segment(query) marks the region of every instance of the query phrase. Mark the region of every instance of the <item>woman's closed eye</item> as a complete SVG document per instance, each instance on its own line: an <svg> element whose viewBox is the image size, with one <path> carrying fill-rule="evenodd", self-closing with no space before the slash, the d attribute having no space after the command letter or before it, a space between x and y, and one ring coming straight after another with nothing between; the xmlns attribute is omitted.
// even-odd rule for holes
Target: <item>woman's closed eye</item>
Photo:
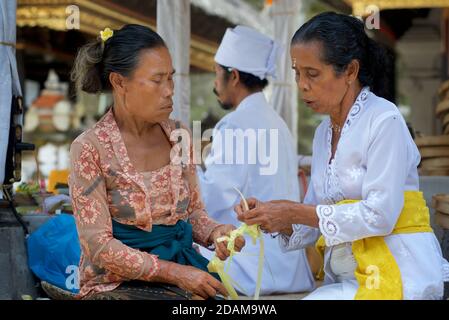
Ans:
<svg viewBox="0 0 449 320"><path fill-rule="evenodd" d="M318 71L310 70L307 73L308 77L313 78L315 78L319 76L319 72Z"/></svg>
<svg viewBox="0 0 449 320"><path fill-rule="evenodd" d="M152 78L151 81L157 84L161 84L162 80L162 77L154 77L156 78Z"/></svg>
<svg viewBox="0 0 449 320"><path fill-rule="evenodd" d="M306 73L306 74L308 78L312 78L312 79L317 77L319 76L319 72L315 70L308 70ZM301 73L299 71L295 70L294 69L296 81L297 79L298 81L301 75Z"/></svg>
<svg viewBox="0 0 449 320"><path fill-rule="evenodd" d="M318 76L318 74L306 73L307 77L307 78L312 79L317 78ZM300 79L301 75L300 73L295 73L295 79L298 81Z"/></svg>
<svg viewBox="0 0 449 320"><path fill-rule="evenodd" d="M169 82L173 82L173 74L170 74L170 75L163 77L165 76L158 76L151 79L151 81L159 85L160 84L167 81Z"/></svg>

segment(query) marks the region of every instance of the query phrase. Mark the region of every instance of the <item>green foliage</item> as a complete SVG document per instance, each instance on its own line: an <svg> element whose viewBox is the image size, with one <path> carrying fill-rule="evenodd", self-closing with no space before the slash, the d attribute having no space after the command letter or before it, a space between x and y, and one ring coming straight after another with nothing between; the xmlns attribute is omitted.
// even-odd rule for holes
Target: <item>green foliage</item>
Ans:
<svg viewBox="0 0 449 320"><path fill-rule="evenodd" d="M19 193L26 194L30 195L34 193L38 193L40 189L38 184L36 183L29 183L21 182L17 187L16 192Z"/></svg>

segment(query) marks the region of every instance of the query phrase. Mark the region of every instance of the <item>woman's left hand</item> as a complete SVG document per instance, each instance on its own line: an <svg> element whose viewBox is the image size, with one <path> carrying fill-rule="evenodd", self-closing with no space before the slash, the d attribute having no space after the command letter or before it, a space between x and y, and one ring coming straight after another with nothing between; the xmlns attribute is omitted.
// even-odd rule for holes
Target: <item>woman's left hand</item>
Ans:
<svg viewBox="0 0 449 320"><path fill-rule="evenodd" d="M235 230L236 228L235 226L228 224L224 224L216 227L212 232L210 238L215 245L215 252L218 258L224 261L229 257L230 253L227 248L228 242L224 241L219 242L218 239L225 236L229 236L231 231ZM245 245L245 241L244 237L240 236L235 239L234 247L235 251L240 252Z"/></svg>
<svg viewBox="0 0 449 320"><path fill-rule="evenodd" d="M248 225L253 225L255 224L260 226L261 230L267 233L276 233L274 232L291 233L292 222L288 214L291 210L291 208L294 204L294 202L286 200L279 200L264 202L259 201L251 197L247 202L250 210L246 211L244 209L243 202L234 208L238 216L238 219Z"/></svg>

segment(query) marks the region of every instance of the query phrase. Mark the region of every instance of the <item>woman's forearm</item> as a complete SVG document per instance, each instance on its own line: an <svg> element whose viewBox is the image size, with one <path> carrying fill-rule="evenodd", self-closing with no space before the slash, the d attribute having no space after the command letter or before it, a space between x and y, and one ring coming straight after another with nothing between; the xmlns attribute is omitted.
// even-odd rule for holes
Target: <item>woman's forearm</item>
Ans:
<svg viewBox="0 0 449 320"><path fill-rule="evenodd" d="M282 203L285 207L284 211L287 227L281 230L280 232L288 236L291 236L293 232L292 225L296 224L300 224L305 225L312 227L317 228L319 224L319 220L315 210L314 206L305 205L297 202L291 201L272 201L275 202Z"/></svg>
<svg viewBox="0 0 449 320"><path fill-rule="evenodd" d="M291 224L300 224L316 228L318 228L319 224L319 219L316 213L315 206L300 204L302 203L292 202L289 207L288 214Z"/></svg>
<svg viewBox="0 0 449 320"><path fill-rule="evenodd" d="M159 260L159 269L157 273L151 278L151 281L154 282L168 283L170 284L177 285L176 270L174 269L178 269L179 264L178 266L176 263L167 261L160 259Z"/></svg>

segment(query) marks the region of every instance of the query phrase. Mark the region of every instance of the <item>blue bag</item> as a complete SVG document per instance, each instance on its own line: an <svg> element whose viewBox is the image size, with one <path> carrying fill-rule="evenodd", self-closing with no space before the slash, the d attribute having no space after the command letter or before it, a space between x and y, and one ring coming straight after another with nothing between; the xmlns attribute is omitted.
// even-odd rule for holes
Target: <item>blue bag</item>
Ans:
<svg viewBox="0 0 449 320"><path fill-rule="evenodd" d="M28 261L29 267L38 278L62 289L75 293L79 293L79 265L81 250L75 222L73 215L61 214L51 219L30 235L27 240Z"/></svg>

